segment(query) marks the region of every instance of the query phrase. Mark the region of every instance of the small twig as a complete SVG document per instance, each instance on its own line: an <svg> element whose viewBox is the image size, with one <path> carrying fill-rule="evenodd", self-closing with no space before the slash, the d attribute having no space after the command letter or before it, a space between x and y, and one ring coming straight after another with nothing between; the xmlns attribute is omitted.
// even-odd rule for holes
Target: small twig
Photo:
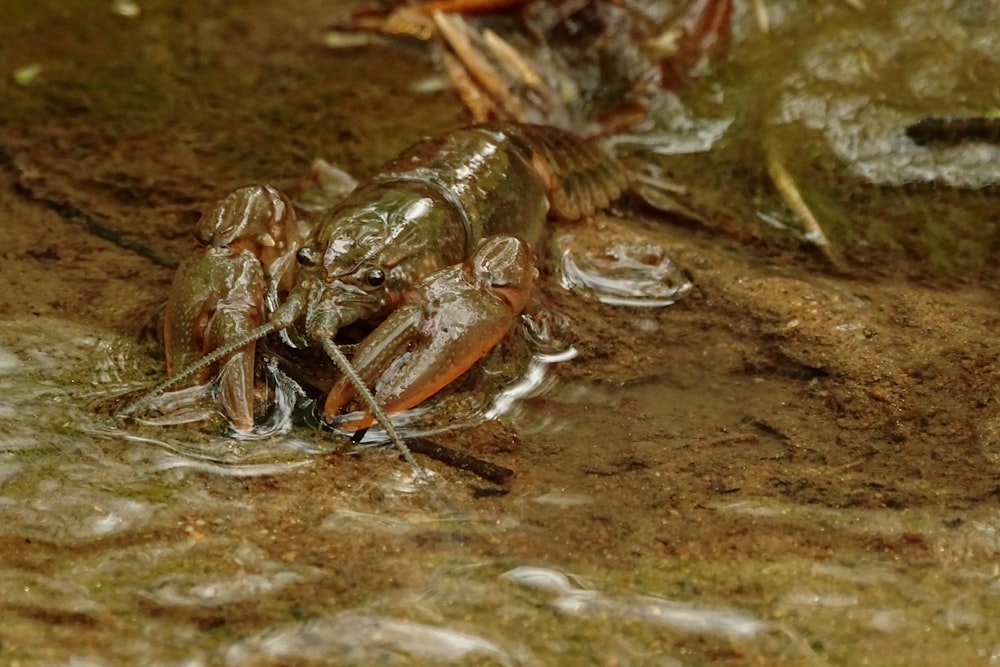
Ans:
<svg viewBox="0 0 1000 667"><path fill-rule="evenodd" d="M525 115L518 100L514 98L497 70L488 61L482 53L473 43L473 34L461 16L433 12L432 18L443 40L452 50L474 80L486 91L487 95L501 107L512 119L524 122Z"/></svg>
<svg viewBox="0 0 1000 667"><path fill-rule="evenodd" d="M409 442L410 450L422 454L456 469L467 471L489 482L500 485L506 484L514 476L514 471L510 469L475 457L436 443L424 438L411 438Z"/></svg>
<svg viewBox="0 0 1000 667"><path fill-rule="evenodd" d="M814 245L831 265L838 270L844 271L844 263L832 246L822 227L803 198L800 191L793 178L785 166L779 150L770 142L765 142L766 163L768 172L775 186L785 203L795 214L799 219L802 226L803 237Z"/></svg>

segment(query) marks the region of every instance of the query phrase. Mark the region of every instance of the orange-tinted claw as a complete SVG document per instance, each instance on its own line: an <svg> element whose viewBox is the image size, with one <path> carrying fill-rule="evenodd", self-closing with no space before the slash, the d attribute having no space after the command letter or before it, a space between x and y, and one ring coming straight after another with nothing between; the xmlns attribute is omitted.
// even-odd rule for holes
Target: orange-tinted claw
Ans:
<svg viewBox="0 0 1000 667"><path fill-rule="evenodd" d="M352 365L366 387L373 385L395 360L401 358L413 342L417 341L427 319L422 305L406 304L396 310L360 344L353 357ZM324 406L324 419L329 422L355 395L355 389L346 376L342 376L329 393ZM342 426L348 430L357 430L371 425L372 421L371 415L366 415L361 421Z"/></svg>
<svg viewBox="0 0 1000 667"><path fill-rule="evenodd" d="M361 343L351 363L367 385L376 384L375 400L389 415L416 406L460 376L503 338L528 301L535 275L530 249L524 241L512 236L494 236L485 240L465 263L436 272L417 285L405 305L396 311ZM329 422L354 395L354 391L344 377L331 390L324 408L324 418ZM356 430L372 424L372 417L366 414L362 419L339 425L347 430Z"/></svg>

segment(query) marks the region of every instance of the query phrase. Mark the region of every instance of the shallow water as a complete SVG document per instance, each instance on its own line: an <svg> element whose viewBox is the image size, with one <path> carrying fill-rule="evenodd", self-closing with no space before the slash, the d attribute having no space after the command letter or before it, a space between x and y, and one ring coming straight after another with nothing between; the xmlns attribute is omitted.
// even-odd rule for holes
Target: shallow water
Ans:
<svg viewBox="0 0 1000 667"><path fill-rule="evenodd" d="M724 71L751 70L753 81L693 82L700 101L682 110L708 130L696 148L716 147L684 171L722 182L731 218L714 228L649 219L622 205L622 215L574 230L585 263L614 262L626 228L652 245L625 243L624 282L632 290L634 262L662 272L669 307L642 308L603 303L586 283L565 291L549 266L543 269L543 302L570 319L575 358L552 365L537 390L508 413L520 434L488 426L440 436L442 443L515 470L513 482L501 487L425 458L434 481L421 485L389 449L351 450L345 440L301 426L259 440L236 440L195 425L116 424L101 415L110 397L160 379L163 359L132 331L168 290L172 269L160 260L190 252L189 229L201 208L238 184L265 178L290 185L319 154L361 176L418 135L458 124L465 117L448 92L415 93L409 84L435 75L429 58L390 48L327 51L317 29L332 13L326 2L264 3L235 10L198 3L143 3L137 18L92 8L16 3L16 21L0 29L2 61L41 68L29 83L5 83L0 212L6 222L0 316L0 663L30 665L423 664L556 665L992 664L1000 660L997 479L1000 460L1000 342L994 277L996 210L988 191L888 187L900 172L859 185L876 154L849 152L861 131L840 114L833 125L798 134L796 124L817 125L811 101L836 83L863 97L876 83L857 83L857 67L813 85L804 70L861 26L899 45L915 12L876 8L866 15L834 2L803 16L800 3L774 2L773 36L758 36L747 6L738 4L736 52ZM761 181L760 136L747 128L757 119L780 137L791 169L825 210L853 263L848 274L835 273L795 242L751 231L756 215L778 212L780 201ZM977 88L955 109L940 86L905 100L907 114L873 103L868 113L898 123L925 114L971 112L987 93ZM919 3L932 17L948 12L948 35L969 24L974 55L992 38L988 22L972 24L977 2ZM774 102L746 103L770 85L802 102L795 120L777 114ZM955 222L941 237L929 218L942 210ZM740 113L712 114L717 104L736 99ZM420 113L372 114L372 103ZM817 36L805 50L791 48L804 34ZM969 65L978 74L996 64L988 58ZM890 131L879 120L873 130L882 145ZM877 223L886 210L907 224Z"/></svg>
<svg viewBox="0 0 1000 667"><path fill-rule="evenodd" d="M209 448L183 449L178 433L144 439L92 418L93 400L124 385L108 379L147 360L130 340L63 322L32 320L2 325L3 413L32 417L5 425L0 503L5 547L4 651L13 662L85 664L287 664L291 662L536 665L617 661L623 664L750 663L822 664L840 642L864 640L866 653L915 635L960 641L971 655L988 656L998 589L993 559L1000 548L1000 513L995 507L957 513L935 509L855 509L741 496L735 476L713 481L702 500L673 496L670 479L680 451L753 447L757 459L781 458L784 446L751 434L724 435L691 444L688 430L705 418L680 401L707 391L656 383L612 391L555 385L550 390L551 441L606 448L606 420L575 407L630 403L642 414L665 400L674 407L638 422L627 451L583 458L592 469L581 477L568 470L516 483L512 492L487 508L463 498L462 485L445 473L429 487L416 486L404 464L368 451L346 473L318 456L330 437L298 432L252 444L217 437ZM732 546L717 553L669 531L668 524L719 522ZM753 388L736 383L727 389L729 411L738 415L741 394L752 401ZM615 512L637 502L622 495L649 495L630 521ZM928 548L918 561L898 558L914 546ZM823 556L810 544L820 534L833 551ZM729 551L743 540L759 543L742 555ZM629 542L644 553L615 556ZM634 480L624 487L606 482L622 476ZM247 488L240 482L253 478L265 483ZM648 540L659 545L659 556L648 552Z"/></svg>
<svg viewBox="0 0 1000 667"><path fill-rule="evenodd" d="M765 652L810 653L792 632L741 610L629 593L608 593L570 580L565 573L576 570L574 554L547 567L525 566L513 555L470 555L462 543L471 535L488 541L537 530L516 514L485 514L450 504L447 481L421 490L403 465L387 465L364 485L378 489L378 498L330 497L313 517L314 539L340 542L360 533L376 538L444 540L453 544L432 557L425 570L402 563L391 589L354 604L341 604L321 592L332 583L326 563L300 563L293 550L276 559L252 542L276 528L256 516L262 496L219 494L219 484L250 477L292 476L315 463L324 439L277 436L251 444L220 437L195 449L168 435L150 439L93 418L93 401L129 388L116 378L134 369L141 348L109 332L90 332L63 321L5 322L0 333L5 415L32 415L29 424L9 423L3 437L3 476L0 503L4 537L13 558L0 578L6 581L4 606L19 619L7 626L5 650L16 661L22 658L77 664L105 664L107 660L203 664L266 664L318 660L346 664L467 662L512 665L545 664L556 656L592 659L606 651L645 659L657 654L656 630L663 627L680 636L705 636L722 645L777 645ZM287 589L312 592L325 611L299 619L292 608L247 633L205 633L201 616L224 618L228 609L281 602L274 598ZM554 489L523 501L573 512L601 502L599 496ZM609 621L623 626L618 632L574 648L563 645L577 632L602 634L598 627ZM65 646L54 639L74 627L89 633L88 641ZM47 618L54 630L42 637L31 628ZM522 624L549 626L526 636L514 630ZM95 360L101 362L89 381L84 379Z"/></svg>

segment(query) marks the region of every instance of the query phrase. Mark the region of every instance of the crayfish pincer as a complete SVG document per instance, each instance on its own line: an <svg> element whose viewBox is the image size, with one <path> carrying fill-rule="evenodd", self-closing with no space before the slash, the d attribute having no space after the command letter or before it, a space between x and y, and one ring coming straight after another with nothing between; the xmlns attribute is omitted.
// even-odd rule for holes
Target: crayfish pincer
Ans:
<svg viewBox="0 0 1000 667"><path fill-rule="evenodd" d="M304 224L286 198L268 185L238 189L204 215L195 230L203 251L179 268L168 302L165 327L169 379L151 392L155 395L177 385L202 383L214 375L222 410L238 434L253 431L255 341L276 331L289 347L321 347L345 375L331 387L322 414L328 422L356 398L362 401L363 415L339 426L357 430L389 414L412 408L466 371L503 337L529 301L536 272L534 265L549 217L572 220L587 216L619 197L627 182L620 162L594 142L554 128L510 123L474 125L425 139L405 151L329 209L312 225ZM337 344L344 330L366 332L349 365ZM126 410L136 412L143 404L142 398ZM369 387L378 386L373 400Z"/></svg>

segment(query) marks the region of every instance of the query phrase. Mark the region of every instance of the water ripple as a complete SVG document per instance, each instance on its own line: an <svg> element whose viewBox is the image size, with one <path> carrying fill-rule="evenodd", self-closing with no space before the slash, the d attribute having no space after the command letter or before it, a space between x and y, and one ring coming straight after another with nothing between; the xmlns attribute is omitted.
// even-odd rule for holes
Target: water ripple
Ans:
<svg viewBox="0 0 1000 667"><path fill-rule="evenodd" d="M344 660L366 664L407 664L414 658L443 663L471 659L488 660L495 664L507 666L525 664L525 660L495 643L480 636L427 624L379 616L346 612L270 630L232 644L225 652L225 663L231 665L284 664L288 662L313 662L321 664L333 664Z"/></svg>
<svg viewBox="0 0 1000 667"><path fill-rule="evenodd" d="M303 580L303 576L297 573L284 571L269 575L241 573L229 578L207 578L201 575L177 575L160 580L145 597L163 606L188 607L217 607L258 597L272 594L285 587Z"/></svg>
<svg viewBox="0 0 1000 667"><path fill-rule="evenodd" d="M563 613L575 616L607 615L664 626L677 631L701 634L719 634L731 637L749 637L776 629L773 624L763 621L744 611L708 608L645 595L610 596L593 589L575 586L566 575L558 571L546 568L522 566L505 572L501 578L523 586L556 594L556 598L549 605Z"/></svg>
<svg viewBox="0 0 1000 667"><path fill-rule="evenodd" d="M0 590L4 591L0 609L11 608L22 614L29 613L34 610L44 617L51 617L57 614L67 617L91 620L100 618L107 613L106 608L93 599L86 587L78 583L49 575L41 575L19 570L0 570Z"/></svg>
<svg viewBox="0 0 1000 667"><path fill-rule="evenodd" d="M155 509L154 505L79 487L48 480L40 482L32 501L0 495L0 533L9 534L58 542L76 542L109 536L147 523Z"/></svg>

